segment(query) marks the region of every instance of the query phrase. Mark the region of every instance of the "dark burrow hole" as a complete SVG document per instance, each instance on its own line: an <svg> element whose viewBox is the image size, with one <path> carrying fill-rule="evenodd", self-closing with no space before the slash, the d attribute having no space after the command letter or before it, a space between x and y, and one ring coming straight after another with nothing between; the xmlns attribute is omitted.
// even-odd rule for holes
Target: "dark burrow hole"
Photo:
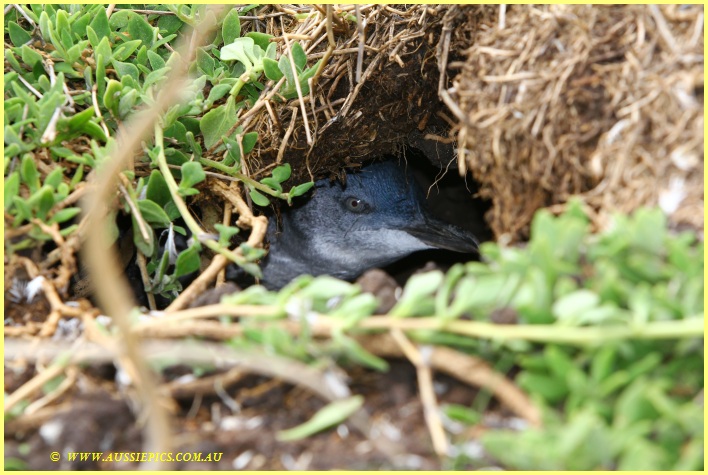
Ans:
<svg viewBox="0 0 708 475"><path fill-rule="evenodd" d="M439 168L431 163L426 154L416 148L406 147L400 159L413 170L414 176L427 198L426 205L433 216L441 220L458 226L473 233L480 243L492 240L493 234L484 217L491 206L491 202L478 197L479 184L468 174L464 177L460 177L455 159L451 161L446 168ZM463 254L441 249L420 251L412 254L384 268L402 286L413 273L422 269L438 268L446 272L452 265L480 259L478 255Z"/></svg>

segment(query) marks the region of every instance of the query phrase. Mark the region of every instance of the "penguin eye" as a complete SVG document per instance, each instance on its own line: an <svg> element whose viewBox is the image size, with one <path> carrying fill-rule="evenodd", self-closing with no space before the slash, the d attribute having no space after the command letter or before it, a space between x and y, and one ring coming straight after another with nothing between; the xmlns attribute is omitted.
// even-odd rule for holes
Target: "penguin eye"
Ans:
<svg viewBox="0 0 708 475"><path fill-rule="evenodd" d="M345 205L348 210L355 213L363 213L369 211L369 206L364 200L354 197L347 197L344 202Z"/></svg>

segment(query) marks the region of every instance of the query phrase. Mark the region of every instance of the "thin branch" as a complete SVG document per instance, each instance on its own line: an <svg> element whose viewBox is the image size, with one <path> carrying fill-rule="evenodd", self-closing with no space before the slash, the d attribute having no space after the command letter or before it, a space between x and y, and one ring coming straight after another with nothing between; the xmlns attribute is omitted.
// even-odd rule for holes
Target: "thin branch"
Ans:
<svg viewBox="0 0 708 475"><path fill-rule="evenodd" d="M310 129L303 97L302 89L296 68L295 62L290 43L286 35L282 35L286 46L286 51L291 61L289 61L292 73L294 78L296 90L300 101L301 110L303 118L303 123L305 128L306 138L308 145L312 145L312 135ZM280 17L281 24L281 29L285 29L281 18Z"/></svg>
<svg viewBox="0 0 708 475"><path fill-rule="evenodd" d="M392 329L390 334L408 360L414 365L416 369L421 401L423 406L424 416L433 444L434 449L438 456L443 457L447 456L449 452L449 446L440 417L438 405L433 386L433 379L429 361L421 355L421 351L410 341L400 329Z"/></svg>

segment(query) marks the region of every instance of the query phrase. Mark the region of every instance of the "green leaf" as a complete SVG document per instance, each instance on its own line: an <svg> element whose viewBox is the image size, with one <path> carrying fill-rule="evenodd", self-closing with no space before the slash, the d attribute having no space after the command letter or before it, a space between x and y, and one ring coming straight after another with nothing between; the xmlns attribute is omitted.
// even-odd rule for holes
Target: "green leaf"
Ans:
<svg viewBox="0 0 708 475"><path fill-rule="evenodd" d="M47 11L41 11L39 19L39 26L41 34L45 42L51 41L51 37L52 37L51 33L52 27Z"/></svg>
<svg viewBox="0 0 708 475"><path fill-rule="evenodd" d="M144 19L142 15L133 15L129 20L127 28L130 35L134 40L139 40L149 48L152 46L154 39L154 31L148 22Z"/></svg>
<svg viewBox="0 0 708 475"><path fill-rule="evenodd" d="M202 149L200 144L196 141L194 132L188 130L185 135L187 144L193 153L197 156L202 156ZM186 156L179 164L183 163L187 160ZM201 128L201 121L200 126ZM179 151L174 151L177 152Z"/></svg>
<svg viewBox="0 0 708 475"><path fill-rule="evenodd" d="M50 220L50 223L57 223L61 224L72 219L76 216L81 212L81 208L77 207L71 207L65 208L60 210L54 214Z"/></svg>
<svg viewBox="0 0 708 475"><path fill-rule="evenodd" d="M43 133L46 131L51 121L52 116L65 100L65 97L62 88L64 77L61 72L52 88L44 94L43 98L39 100L38 104L39 108L39 115L37 125L37 129Z"/></svg>
<svg viewBox="0 0 708 475"><path fill-rule="evenodd" d="M52 188L45 185L38 191L31 196L28 203L36 210L35 216L41 220L44 220L51 209L54 205L54 197Z"/></svg>
<svg viewBox="0 0 708 475"><path fill-rule="evenodd" d="M192 246L180 253L177 258L175 265L175 277L178 277L189 274L198 270L200 266L200 262L199 253L196 247Z"/></svg>
<svg viewBox="0 0 708 475"><path fill-rule="evenodd" d="M213 105L213 103L224 97L231 89L233 85L227 84L218 84L212 88L206 101L205 106L209 108Z"/></svg>
<svg viewBox="0 0 708 475"><path fill-rule="evenodd" d="M596 384L600 383L610 376L613 372L618 350L616 345L608 344L599 349L592 359L590 371L591 377Z"/></svg>
<svg viewBox="0 0 708 475"><path fill-rule="evenodd" d="M147 222L156 227L168 227L171 221L161 206L153 201L146 199L137 201L138 208L142 216Z"/></svg>
<svg viewBox="0 0 708 475"><path fill-rule="evenodd" d="M458 421L470 426L477 424L482 421L482 414L479 412L469 407L457 404L446 404L441 408L447 417L455 421Z"/></svg>
<svg viewBox="0 0 708 475"><path fill-rule="evenodd" d="M84 123L81 129L76 132L84 133L88 135L94 139L99 140L105 143L107 142L108 138L103 130L99 125L92 121L87 121L89 122Z"/></svg>
<svg viewBox="0 0 708 475"><path fill-rule="evenodd" d="M351 358L353 361L380 372L384 372L388 371L389 367L388 363L383 359L367 351L355 340L343 334L338 332L334 337L337 344L343 350L347 357Z"/></svg>
<svg viewBox="0 0 708 475"><path fill-rule="evenodd" d="M321 60L319 61L299 75L299 80L301 85L302 93L307 95L309 92L309 84L308 80L315 75L319 67Z"/></svg>
<svg viewBox="0 0 708 475"><path fill-rule="evenodd" d="M156 203L163 208L168 203L172 201L171 195L166 181L161 172L153 169L148 180L146 192L146 198Z"/></svg>
<svg viewBox="0 0 708 475"><path fill-rule="evenodd" d="M112 59L120 61L127 61L130 57L138 48L142 46L142 42L139 40L132 40L130 41L126 41L121 44L114 49L112 53ZM134 59L131 64L135 62Z"/></svg>
<svg viewBox="0 0 708 475"><path fill-rule="evenodd" d="M225 246L229 244L232 237L239 233L240 229L234 226L229 226L218 223L217 222L214 226L219 233L219 243Z"/></svg>
<svg viewBox="0 0 708 475"><path fill-rule="evenodd" d="M86 31L86 35L90 44L95 48L100 42L101 40L91 26L87 26Z"/></svg>
<svg viewBox="0 0 708 475"><path fill-rule="evenodd" d="M229 166L236 170L240 169L241 161L241 153L239 143L235 140L228 137L224 136L223 141L226 147L228 153L227 154L223 161L223 165ZM238 127L236 133L238 134L241 127Z"/></svg>
<svg viewBox="0 0 708 475"><path fill-rule="evenodd" d="M13 69L18 72L24 71L24 69L19 63L16 57L10 49L6 49L5 52L5 58ZM8 90L8 86L11 86L12 82L10 82L10 79L16 79L17 75L13 76L9 76L11 75L6 72L4 86L6 91Z"/></svg>
<svg viewBox="0 0 708 475"><path fill-rule="evenodd" d="M586 289L581 289L564 296L555 302L552 307L552 311L558 320L572 322L583 313L593 308L597 307L600 302L599 296L595 293Z"/></svg>
<svg viewBox="0 0 708 475"><path fill-rule="evenodd" d="M78 131L82 129L82 126L92 118L94 117L95 111L93 107L87 107L86 109L76 114L69 119L67 123L69 130L74 131Z"/></svg>
<svg viewBox="0 0 708 475"><path fill-rule="evenodd" d="M260 182L265 185L276 191L281 192L282 192L282 187L278 181L271 177L263 178Z"/></svg>
<svg viewBox="0 0 708 475"><path fill-rule="evenodd" d="M291 174L291 169L290 165L286 163L286 164L277 167L273 170L272 175L273 179L280 183L285 181L290 178Z"/></svg>
<svg viewBox="0 0 708 475"><path fill-rule="evenodd" d="M22 45L21 50L21 57L23 62L34 69L35 64L41 67L42 61L42 56L33 49L26 45Z"/></svg>
<svg viewBox="0 0 708 475"><path fill-rule="evenodd" d="M197 65L201 71L209 77L213 77L216 62L211 56L211 55L204 50L204 48L198 48L196 56Z"/></svg>
<svg viewBox="0 0 708 475"><path fill-rule="evenodd" d="M69 185L66 183L62 181L63 182L60 182L56 188L56 192L54 198L55 198L55 202L60 202L65 199L69 195L70 189Z"/></svg>
<svg viewBox="0 0 708 475"><path fill-rule="evenodd" d="M179 121L175 121L171 126L164 131L164 136L176 139L179 143L186 143L187 141L186 135L187 131L185 126Z"/></svg>
<svg viewBox="0 0 708 475"><path fill-rule="evenodd" d="M258 140L258 132L250 132L243 135L242 139L242 143L243 153L246 154L250 153L253 149Z"/></svg>
<svg viewBox="0 0 708 475"><path fill-rule="evenodd" d="M94 53L94 57L98 60L101 56L105 65L111 60L113 56L112 52L108 38L107 37L103 38L95 48ZM100 84L97 80L97 84L101 85Z"/></svg>
<svg viewBox="0 0 708 475"><path fill-rule="evenodd" d="M110 30L108 20L105 9L106 8L100 7L97 12L89 26L95 32L96 36L99 41L104 38L108 38L110 34ZM95 48L97 45L92 43Z"/></svg>
<svg viewBox="0 0 708 475"><path fill-rule="evenodd" d="M123 30L127 28L130 19L138 14L128 9L113 12L109 19L109 26L114 32L118 32L118 30Z"/></svg>
<svg viewBox="0 0 708 475"><path fill-rule="evenodd" d="M67 12L63 10L58 10L55 19L55 28L56 32L60 35L62 46L67 49L74 45L71 39L71 31L70 26L68 20L68 16Z"/></svg>
<svg viewBox="0 0 708 475"><path fill-rule="evenodd" d="M125 76L129 76L137 82L139 81L140 73L138 69L135 65L131 63L123 62L113 59L112 63L117 73L119 78L123 78Z"/></svg>
<svg viewBox="0 0 708 475"><path fill-rule="evenodd" d="M306 54L299 42L295 41L291 46L291 50L292 56L298 72L302 71L306 64L307 59Z"/></svg>
<svg viewBox="0 0 708 475"><path fill-rule="evenodd" d="M106 59L105 57L94 52L96 60L96 79L95 84L97 87L97 94L99 98L103 98L105 93L106 83L105 85L106 73L106 65L110 58Z"/></svg>
<svg viewBox="0 0 708 475"><path fill-rule="evenodd" d="M283 76L283 74L279 67L278 62L267 57L263 59L264 72L267 78L274 81L279 81Z"/></svg>
<svg viewBox="0 0 708 475"><path fill-rule="evenodd" d="M177 33L184 24L177 16L173 15L161 15L157 22L158 28L163 32L163 36L165 36Z"/></svg>
<svg viewBox="0 0 708 475"><path fill-rule="evenodd" d="M71 25L71 30L74 37L79 38L84 38L87 36L86 31L89 24L93 16L91 12L87 12L80 16L73 21Z"/></svg>
<svg viewBox="0 0 708 475"><path fill-rule="evenodd" d="M200 163L193 161L185 162L181 167L182 179L179 185L180 189L185 189L190 188L206 179L206 175Z"/></svg>
<svg viewBox="0 0 708 475"><path fill-rule="evenodd" d="M277 53L277 48L276 43L272 42L273 43L269 43L266 49L264 58L275 60Z"/></svg>
<svg viewBox="0 0 708 475"><path fill-rule="evenodd" d="M12 198L18 196L19 192L20 182L20 175L18 171L15 171L8 176L5 180L4 185L4 207L6 211L12 206L13 202Z"/></svg>
<svg viewBox="0 0 708 475"><path fill-rule="evenodd" d="M291 67L291 63L286 55L282 55L278 62L278 67L282 74L286 77L287 85L293 88L295 83L295 78L292 71Z"/></svg>
<svg viewBox="0 0 708 475"><path fill-rule="evenodd" d="M153 70L157 70L165 67L165 62L163 58L158 54L151 50L147 52L147 56L150 63L150 65Z"/></svg>
<svg viewBox="0 0 708 475"><path fill-rule="evenodd" d="M269 34L258 32L248 32L245 36L253 39L254 43L263 50L267 51L271 45L275 45L276 44L269 41L275 36Z"/></svg>
<svg viewBox="0 0 708 475"><path fill-rule="evenodd" d="M234 98L230 97L225 105L220 106L212 110L205 114L200 122L200 129L204 137L204 145L209 149L219 141L222 136L226 135L236 122L238 108L236 107Z"/></svg>
<svg viewBox="0 0 708 475"><path fill-rule="evenodd" d="M644 439L636 438L635 443L629 444L627 450L622 453L619 464L616 469L622 471L650 471L661 470L666 464L666 455L664 451L659 450L657 446Z"/></svg>
<svg viewBox="0 0 708 475"><path fill-rule="evenodd" d="M84 165L79 165L76 170L76 171L71 179L70 184L73 189L76 186L82 181L84 173Z"/></svg>
<svg viewBox="0 0 708 475"><path fill-rule="evenodd" d="M135 216L131 216L132 220L133 235L133 239L134 243L139 251L143 253L147 257L151 257L154 252L154 247L155 238L153 229L150 227L146 228L148 236L147 239L144 238L137 223Z"/></svg>
<svg viewBox="0 0 708 475"><path fill-rule="evenodd" d="M151 50L155 51L161 46L165 44L167 44L175 38L178 36L175 34L171 34L166 36L165 36L154 43ZM172 56L169 57L172 58Z"/></svg>
<svg viewBox="0 0 708 475"><path fill-rule="evenodd" d="M40 188L40 178L33 156L30 154L25 154L22 158L20 168L20 173L23 181L28 187L31 193L33 193Z"/></svg>
<svg viewBox="0 0 708 475"><path fill-rule="evenodd" d="M118 108L118 117L123 118L127 116L132 110L136 103L138 99L138 90L132 89L120 97Z"/></svg>
<svg viewBox="0 0 708 475"><path fill-rule="evenodd" d="M250 191L249 195L252 199L253 203L259 206L266 206L270 205L270 202L268 198L257 190L254 189Z"/></svg>
<svg viewBox="0 0 708 475"><path fill-rule="evenodd" d="M122 85L118 81L111 79L107 84L103 98L103 103L106 108L112 112L114 116L118 116L118 108L120 101L120 97L122 89Z"/></svg>
<svg viewBox="0 0 708 475"><path fill-rule="evenodd" d="M223 47L220 52L220 57L222 61L231 61L236 60L243 64L247 71L252 69L256 59L254 55L254 43L252 39L247 37L243 37L241 38L236 38L234 42Z"/></svg>
<svg viewBox="0 0 708 475"><path fill-rule="evenodd" d="M541 397L549 403L556 403L561 401L568 395L568 389L565 383L562 379L541 374L527 372L523 372L517 378L517 384L531 394Z"/></svg>
<svg viewBox="0 0 708 475"><path fill-rule="evenodd" d="M373 313L380 304L374 295L367 293L363 293L358 295L353 296L346 299L329 314L332 316L337 316L342 318L344 323L343 329L347 330L353 327L364 318L373 314Z"/></svg>
<svg viewBox="0 0 708 475"><path fill-rule="evenodd" d="M308 286L302 289L299 293L299 297L327 301L335 297L347 296L352 295L358 292L357 287L350 283L327 275L322 275L313 279Z"/></svg>
<svg viewBox="0 0 708 475"><path fill-rule="evenodd" d="M16 22L10 21L8 24L8 30L11 42L17 47L19 47L29 42L32 38L30 34L18 25Z"/></svg>
<svg viewBox="0 0 708 475"><path fill-rule="evenodd" d="M13 226L16 226L23 221L28 220L32 217L32 211L30 206L27 201L23 199L19 196L12 196L12 204L16 210L15 222L14 220Z"/></svg>
<svg viewBox="0 0 708 475"><path fill-rule="evenodd" d="M143 88L144 90L148 87L161 81L166 77L171 68L169 67L165 67L160 69L153 71L147 75L143 83Z"/></svg>
<svg viewBox="0 0 708 475"><path fill-rule="evenodd" d="M317 433L343 422L363 406L364 399L361 395L356 395L345 399L334 401L318 411L310 420L298 426L286 430L278 431L277 436L278 440L283 441L291 441L303 439Z"/></svg>
<svg viewBox="0 0 708 475"><path fill-rule="evenodd" d="M241 30L239 14L238 10L235 8L229 11L229 12L224 19L222 26L222 36L224 40L224 45L228 45L233 43L236 39L240 37Z"/></svg>
<svg viewBox="0 0 708 475"><path fill-rule="evenodd" d="M57 190L57 189L62 182L64 168L60 166L53 170L45 177L44 181L44 185L50 186L53 190Z"/></svg>
<svg viewBox="0 0 708 475"><path fill-rule="evenodd" d="M314 182L310 181L296 186L291 189L289 193L289 197L292 198L303 195L309 191L314 185Z"/></svg>
<svg viewBox="0 0 708 475"><path fill-rule="evenodd" d="M420 302L435 293L442 282L444 277L442 272L437 270L420 274L414 274L408 280L400 299L390 313L391 315L400 316L409 316L413 313L420 310Z"/></svg>

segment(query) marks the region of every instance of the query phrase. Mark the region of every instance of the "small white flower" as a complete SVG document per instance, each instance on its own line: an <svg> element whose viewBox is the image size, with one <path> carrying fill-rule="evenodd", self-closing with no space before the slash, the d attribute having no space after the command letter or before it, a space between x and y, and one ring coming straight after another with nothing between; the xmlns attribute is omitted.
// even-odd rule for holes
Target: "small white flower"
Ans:
<svg viewBox="0 0 708 475"><path fill-rule="evenodd" d="M684 188L685 180L680 177L673 176L670 180L668 189L661 190L659 194L659 205L666 215L671 215L676 211L686 196L686 192Z"/></svg>
<svg viewBox="0 0 708 475"><path fill-rule="evenodd" d="M125 371L120 367L118 367L116 374L115 379L118 385L122 387L126 387L132 384L132 379L126 371Z"/></svg>
<svg viewBox="0 0 708 475"><path fill-rule="evenodd" d="M167 232L167 238L164 247L166 253L167 251L169 258L169 264L173 266L176 262L179 253L176 246L175 239L174 225L171 222L169 228L162 233Z"/></svg>
<svg viewBox="0 0 708 475"><path fill-rule="evenodd" d="M351 395L350 391L348 387L345 383L342 377L331 370L329 370L324 373L325 384L330 391L338 398L345 398Z"/></svg>
<svg viewBox="0 0 708 475"><path fill-rule="evenodd" d="M239 455L233 460L232 465L235 470L241 470L245 468L250 463L254 456L253 450L247 450Z"/></svg>
<svg viewBox="0 0 708 475"><path fill-rule="evenodd" d="M26 288L25 296L28 303L32 303L42 287L42 285L45 280L43 276L38 276L30 281L27 285Z"/></svg>
<svg viewBox="0 0 708 475"><path fill-rule="evenodd" d="M39 433L41 437L48 445L52 446L56 445L63 431L64 424L58 420L54 419L40 426Z"/></svg>

